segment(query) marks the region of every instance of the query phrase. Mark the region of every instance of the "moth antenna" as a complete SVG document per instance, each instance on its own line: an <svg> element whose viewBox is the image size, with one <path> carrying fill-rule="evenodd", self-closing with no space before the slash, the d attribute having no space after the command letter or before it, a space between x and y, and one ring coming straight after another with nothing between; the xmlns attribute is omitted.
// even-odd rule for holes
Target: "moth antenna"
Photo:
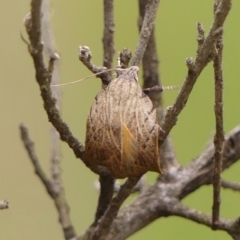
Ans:
<svg viewBox="0 0 240 240"><path fill-rule="evenodd" d="M98 73L93 74L81 79L71 82L59 84L54 84L50 86L55 87L70 85L86 80L95 76L97 76L103 73L110 72L108 71L116 70L116 68L111 68L113 69L107 69Z"/></svg>

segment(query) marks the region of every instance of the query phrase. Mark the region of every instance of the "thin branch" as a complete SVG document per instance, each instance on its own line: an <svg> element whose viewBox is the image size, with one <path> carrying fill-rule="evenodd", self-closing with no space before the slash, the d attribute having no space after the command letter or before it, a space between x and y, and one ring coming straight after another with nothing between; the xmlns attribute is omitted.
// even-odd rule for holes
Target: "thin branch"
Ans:
<svg viewBox="0 0 240 240"><path fill-rule="evenodd" d="M36 154L34 146L34 142L29 138L28 130L26 126L23 124L21 124L19 128L20 128L20 130L21 138L24 144L26 150L32 163L36 174L39 178L45 187L49 195L53 198L54 198L56 194L49 179L47 177L40 164L40 162Z"/></svg>
<svg viewBox="0 0 240 240"><path fill-rule="evenodd" d="M139 66L144 54L147 47L148 42L151 35L154 24L154 23L156 16L158 7L160 0L157 0L153 1L148 1L148 4L147 4L143 22L141 30L139 39L134 56L132 60L132 66Z"/></svg>
<svg viewBox="0 0 240 240"><path fill-rule="evenodd" d="M114 34L114 27L113 4L114 4L112 0L104 0L104 33L102 41L103 42L104 58L103 65L107 68L112 68L112 62L114 51L114 44L113 40ZM115 180L111 176L107 174L107 175L99 177L100 186L100 193L98 201L98 205L95 216L95 219L91 227L95 227L98 221L103 215L108 207L112 199L114 191L114 184ZM80 48L79 59L84 62L84 63L90 70L97 68L92 64L91 60L92 56L89 48L85 46ZM107 72L108 75L104 74L102 80L103 84L108 85L111 80L110 76Z"/></svg>
<svg viewBox="0 0 240 240"><path fill-rule="evenodd" d="M41 0L32 0L31 7L32 5L31 14L26 17L24 22L30 41L30 45L28 45L29 52L33 60L36 73L36 79L40 89L42 98L44 103L44 107L48 116L49 121L50 121L59 133L62 141L65 141L74 152L76 157L81 159L92 171L103 175L107 172L105 168L95 167L90 167L85 157L84 147L82 143L73 135L68 126L62 119L58 110L56 107L56 100L53 96L52 91L50 86L52 77L51 72L49 70L53 69L54 62L56 59L56 54L52 55L50 60L48 68L46 68L43 59L43 44L41 41Z"/></svg>
<svg viewBox="0 0 240 240"><path fill-rule="evenodd" d="M7 209L9 208L9 202L6 200L1 200L0 203L0 210Z"/></svg>
<svg viewBox="0 0 240 240"><path fill-rule="evenodd" d="M221 180L221 185L222 187L227 189L231 189L235 191L240 191L240 183L231 182L226 180L221 179L223 180Z"/></svg>
<svg viewBox="0 0 240 240"><path fill-rule="evenodd" d="M120 52L119 56L120 60L120 67L124 69L128 68L129 67L129 63L132 57L132 53L130 49L126 48L122 48L124 49Z"/></svg>
<svg viewBox="0 0 240 240"><path fill-rule="evenodd" d="M93 73L97 75L95 76L101 78L102 82L104 85L108 85L110 83L111 79L109 73L110 72L103 72L108 68L101 66L97 66L92 63L92 54L89 47L87 46L80 46L79 49L79 60Z"/></svg>
<svg viewBox="0 0 240 240"><path fill-rule="evenodd" d="M111 201L114 193L114 185L115 179L110 176L111 175L107 175L105 176L101 176L99 177L100 187L100 195L99 195L97 211L96 211L94 223L93 222L92 226L96 226L99 219L103 216Z"/></svg>
<svg viewBox="0 0 240 240"><path fill-rule="evenodd" d="M115 51L114 48L114 26L115 28L114 19L114 1L112 0L105 0L103 1L104 5L104 29L102 41L103 43L103 67L104 65L107 69L111 69L112 68L113 56Z"/></svg>
<svg viewBox="0 0 240 240"><path fill-rule="evenodd" d="M215 12L214 17L214 21L208 35L203 42L198 48L196 59L194 62L191 58L187 58L186 62L188 69L188 74L178 95L172 107L169 107L162 126L164 133L160 138L160 143L162 143L174 125L176 124L178 116L186 104L189 96L191 92L198 77L206 65L213 59L214 55L213 53L215 44L217 42L223 31L222 27L231 7L231 0L222 0L218 5ZM202 28L200 28L198 23L198 36L201 35L202 37Z"/></svg>
<svg viewBox="0 0 240 240"><path fill-rule="evenodd" d="M99 73L107 69L111 69L112 67L113 56L115 51L114 48L114 4L113 0L104 0L104 29L102 41L103 45L103 67L96 67L92 62L92 55L89 47L85 46L79 46L79 58L82 62L88 69L94 73ZM91 226L90 225L89 231L94 228L97 224L98 220L102 217L109 205L112 199L114 191L114 179L109 175L107 174L103 176L99 176L99 181L101 186L100 188L100 192L99 196L97 209L95 215L95 219ZM111 73L107 72L97 76L101 78L103 85L108 85L111 80L110 74Z"/></svg>
<svg viewBox="0 0 240 240"><path fill-rule="evenodd" d="M150 88L161 85L160 80L160 76L158 72L159 64L158 56L156 47L155 36L154 25L153 27L146 48L146 50L143 55L142 61L143 67L143 82L144 80L143 89ZM143 23L143 20L145 16L145 12L147 4L147 1L143 0L139 0L139 10L140 14L138 22L139 27L139 31L141 31ZM148 95L151 100L152 100L154 107L158 109L158 108L161 104L161 92L158 92L154 94L149 93ZM163 114L161 111L161 115Z"/></svg>
<svg viewBox="0 0 240 240"><path fill-rule="evenodd" d="M64 192L61 178L60 157L60 139L59 134L51 123L50 130L51 144L52 146L50 159L51 167L52 182L55 190L55 192ZM50 16L50 4L49 0L42 0L42 11L41 26L42 36L44 40L45 44L45 48L44 49L46 54L49 59L52 59L52 57L55 53L55 49L54 38L52 30L50 24L51 21ZM52 65L48 71L51 72L52 77L50 82L54 85L59 84L59 70L58 65L54 66L54 61ZM56 104L55 105L59 112L60 110L60 96L61 98L60 88L52 88L52 92L53 96L56 100Z"/></svg>
<svg viewBox="0 0 240 240"><path fill-rule="evenodd" d="M61 224L64 235L66 240L73 239L71 238L76 237L76 235L75 230L71 222L70 216L69 213L69 207L67 202L62 193L63 192L55 191L55 187L53 182L50 181L47 177L40 164L40 162L36 154L33 141L31 140L29 136L27 127L21 123L20 128L21 138L24 144L26 150L33 165L36 174L39 178L43 184L49 195L54 201L56 207L58 211L60 224Z"/></svg>
<svg viewBox="0 0 240 240"><path fill-rule="evenodd" d="M198 211L187 206L185 206L179 202L177 202L170 206L167 210L169 215L172 216L179 216L193 221L200 224L207 226L211 228L212 226L212 219L211 215ZM235 225L235 220L231 220L222 218L218 218L218 228L219 230L223 230L229 232L240 233L240 228L237 229Z"/></svg>
<svg viewBox="0 0 240 240"><path fill-rule="evenodd" d="M111 226L113 221L117 215L118 212L121 206L126 199L132 192L133 189L137 183L139 179L140 178L136 178L134 179L128 178L127 180L121 188L117 195L113 199L107 210L103 216L99 221L92 238L90 239L96 240L100 239L100 237L107 233L107 232Z"/></svg>
<svg viewBox="0 0 240 240"><path fill-rule="evenodd" d="M215 81L215 105L214 109L215 111L216 131L214 139L215 152L214 155L214 162L213 185L213 198L212 215L212 219L213 229L217 228L220 212L220 207L221 199L220 195L221 185L222 158L223 150L224 135L223 124L223 87L222 64L222 56L223 44L221 39L217 42L216 47L218 52L215 57L213 61Z"/></svg>
<svg viewBox="0 0 240 240"><path fill-rule="evenodd" d="M124 239L133 234L162 216L169 216L166 211L170 203L175 204L176 199L181 200L200 187L206 184L211 184L212 180L212 172L214 148L212 143L204 152L201 156L197 158L189 164L183 167L181 166L177 168L173 169L173 171L167 172L163 175L161 175L156 183L148 188L136 199L129 205L119 211L118 215L108 233L104 236L104 240L117 239L119 240ZM222 170L228 168L240 159L240 125L230 132L226 138L224 150ZM209 217L209 221L211 225L211 220Z"/></svg>
<svg viewBox="0 0 240 240"><path fill-rule="evenodd" d="M155 27L153 26L149 40L147 44L146 50L144 53L142 61L143 69L143 80L144 82L143 87L143 91L148 95L151 100L156 111L157 116L159 125L161 126L164 116L164 110L162 100L162 93L163 89L161 85L161 80L159 72L159 61L157 51L155 36ZM161 166L164 172L169 170L173 167L178 165L173 149L172 144L169 137L161 146L160 152ZM139 31L141 31L143 23L143 19L145 18L145 14L147 3L147 1L143 0L139 0L139 14L140 14L138 22L139 27Z"/></svg>

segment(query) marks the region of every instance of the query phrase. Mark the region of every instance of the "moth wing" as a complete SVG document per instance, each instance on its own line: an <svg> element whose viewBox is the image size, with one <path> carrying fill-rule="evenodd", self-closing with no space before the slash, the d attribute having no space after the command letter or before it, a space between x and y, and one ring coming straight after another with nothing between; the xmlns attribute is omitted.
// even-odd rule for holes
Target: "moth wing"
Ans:
<svg viewBox="0 0 240 240"><path fill-rule="evenodd" d="M138 155L138 145L137 140L132 134L124 122L121 122L121 130L122 148L122 161L124 162L127 169L130 170L131 165L132 166Z"/></svg>

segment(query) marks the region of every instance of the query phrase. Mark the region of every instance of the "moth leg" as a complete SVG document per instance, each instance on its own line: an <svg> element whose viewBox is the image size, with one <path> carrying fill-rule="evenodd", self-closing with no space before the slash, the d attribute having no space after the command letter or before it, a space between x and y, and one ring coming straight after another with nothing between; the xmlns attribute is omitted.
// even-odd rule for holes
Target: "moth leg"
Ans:
<svg viewBox="0 0 240 240"><path fill-rule="evenodd" d="M152 92L163 92L163 90L164 90L162 86L156 85L150 88L147 88L143 89L143 92L146 94Z"/></svg>

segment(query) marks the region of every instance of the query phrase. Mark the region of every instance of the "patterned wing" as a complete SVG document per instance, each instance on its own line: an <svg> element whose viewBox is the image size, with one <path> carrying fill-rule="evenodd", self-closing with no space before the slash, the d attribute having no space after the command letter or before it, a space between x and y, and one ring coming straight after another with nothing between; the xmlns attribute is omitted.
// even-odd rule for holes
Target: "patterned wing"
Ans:
<svg viewBox="0 0 240 240"><path fill-rule="evenodd" d="M137 69L133 67L116 79L111 82L106 89L102 90L96 97L91 109L87 122L86 153L90 164L106 166L111 173L113 177L117 178L134 177L138 177L148 171L153 171L160 172L160 168L158 142L159 127L156 122L156 113L149 98L143 93L136 78Z"/></svg>

